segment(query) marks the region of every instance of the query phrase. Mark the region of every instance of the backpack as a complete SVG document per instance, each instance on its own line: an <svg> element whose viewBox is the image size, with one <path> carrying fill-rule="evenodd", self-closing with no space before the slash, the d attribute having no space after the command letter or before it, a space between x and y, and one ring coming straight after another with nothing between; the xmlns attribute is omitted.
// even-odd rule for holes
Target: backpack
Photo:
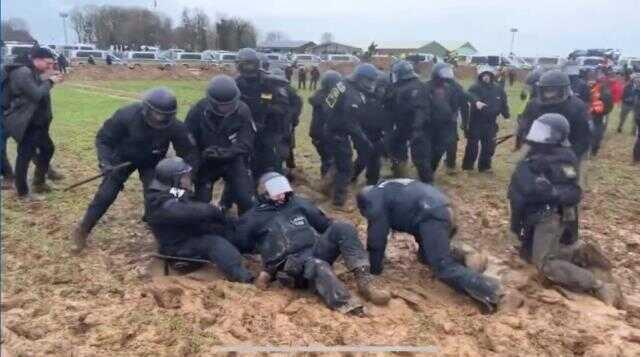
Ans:
<svg viewBox="0 0 640 357"><path fill-rule="evenodd" d="M0 72L0 106L3 111L9 109L12 97L11 88L9 84L10 74L15 70L23 66L23 64L8 64L3 66Z"/></svg>

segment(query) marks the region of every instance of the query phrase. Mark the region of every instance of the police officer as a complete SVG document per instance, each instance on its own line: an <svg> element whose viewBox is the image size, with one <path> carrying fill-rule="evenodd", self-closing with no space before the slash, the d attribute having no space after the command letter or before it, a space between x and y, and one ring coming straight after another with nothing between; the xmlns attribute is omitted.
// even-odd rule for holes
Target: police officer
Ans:
<svg viewBox="0 0 640 357"><path fill-rule="evenodd" d="M595 157L598 153L607 127L608 115L612 110L614 105L612 95L607 82L606 76L602 69L591 70L587 73L588 83L591 94L590 101L588 103L591 115L592 138L591 147L591 155Z"/></svg>
<svg viewBox="0 0 640 357"><path fill-rule="evenodd" d="M628 83L624 86L618 126L617 131L619 133L621 133L626 121L628 116L634 109L637 94L640 90L640 74L636 73L629 75L629 79ZM632 121L632 134L635 134L637 130L637 126L636 126L634 121Z"/></svg>
<svg viewBox="0 0 640 357"><path fill-rule="evenodd" d="M207 260L216 265L230 281L249 283L253 281L253 275L241 265L242 257L238 250L227 240L220 235L225 231L224 226L228 225L225 216L219 208L207 203L201 202L192 197L191 167L181 158L177 157L162 159L155 168L155 175L145 192L145 198L146 206L145 219L158 243L160 254L178 258L191 258Z"/></svg>
<svg viewBox="0 0 640 357"><path fill-rule="evenodd" d="M556 113L546 113L535 120L525 138L531 147L524 159L518 163L512 177L508 192L511 208L511 230L522 239L521 255L532 262L544 276L553 282L572 289L594 293L605 302L612 303L617 289L615 285L598 279L588 268L596 267L607 271L611 269L611 264L596 247L576 239L572 245L563 245L561 239L567 234L577 235L577 207L581 200L582 192L578 182L578 160L568 141L570 124L563 115Z"/></svg>
<svg viewBox="0 0 640 357"><path fill-rule="evenodd" d="M631 80L634 86L632 90L633 103L633 115L635 120L636 126L636 133L637 137L633 152L633 162L637 164L640 162L640 128L640 109L640 73L636 73L631 76Z"/></svg>
<svg viewBox="0 0 640 357"><path fill-rule="evenodd" d="M331 70L327 70L323 75L320 81L320 89L315 92L308 99L309 103L312 107L312 114L309 132L312 142L320 158L320 170L321 176L325 176L334 163L329 141L327 137L326 129L327 117L328 113L325 106L325 100L331 90L336 84L342 80L342 76L338 72Z"/></svg>
<svg viewBox="0 0 640 357"><path fill-rule="evenodd" d="M450 239L455 231L452 211L448 198L434 186L410 179L386 180L375 186L367 186L356 196L360 213L368 220L368 229L367 248L371 265L371 274L382 274L385 253L388 237L391 230L405 232L414 236L419 246L418 252L420 261L431 266L436 276L445 283L458 290L466 292L492 310L499 301L500 295L500 285L496 280L477 273L454 260L450 252Z"/></svg>
<svg viewBox="0 0 640 357"><path fill-rule="evenodd" d="M356 182L361 173L366 170L365 174L367 185L373 185L379 182L382 158L385 153L385 141L387 137L392 130L392 115L387 105L387 99L390 89L390 73L379 71L375 86L375 91L372 93L365 93L366 99L364 114L358 117L361 126L366 136L373 145L373 150L369 152L368 158L361 153L367 153L367 148L361 149L355 148L358 154L354 164L354 173L352 178L352 182Z"/></svg>
<svg viewBox="0 0 640 357"><path fill-rule="evenodd" d="M310 89L315 91L316 89L317 91L317 85L321 75L319 70L317 66L313 66L310 72Z"/></svg>
<svg viewBox="0 0 640 357"><path fill-rule="evenodd" d="M425 92L425 87L416 74L411 63L403 60L393 63L391 70L391 75L393 99L391 101L391 109L394 120L394 128L389 140L393 174L397 177L406 177L408 174L407 170L408 148L410 142L412 160L422 181L427 182L432 181L432 173L430 163L427 159L429 147L427 141L427 124L430 119L430 102Z"/></svg>
<svg viewBox="0 0 640 357"><path fill-rule="evenodd" d="M453 89L456 105L453 109L455 114L453 115L458 115L460 119L460 126L464 131L464 123L468 122L470 109L470 104L473 100L467 92L455 79L451 79L449 83ZM458 143L459 139L458 130L455 130L454 140L451 143L447 149L445 159L447 170L449 174L455 174L456 163Z"/></svg>
<svg viewBox="0 0 640 357"><path fill-rule="evenodd" d="M252 159L252 171L255 178L268 171L282 171L282 160L277 150L286 130L286 121L289 111L289 96L286 87L280 79L272 77L266 72L260 69L260 61L256 51L245 47L238 52L236 63L239 75L235 80L241 93L241 100L249 106L257 131L256 145Z"/></svg>
<svg viewBox="0 0 640 357"><path fill-rule="evenodd" d="M546 71L543 67L538 67L529 73L525 79L525 85L521 93L521 100L525 101L527 99L531 100L536 97L537 97L538 93L538 83L542 75Z"/></svg>
<svg viewBox="0 0 640 357"><path fill-rule="evenodd" d="M506 92L499 84L495 83L495 70L491 67L479 67L478 81L469 88L469 94L473 98L470 118L469 122L463 124L463 130L467 139L467 143L462 168L465 170L473 170L476 161L478 157L478 146L481 145L480 157L478 163L478 170L481 172L487 171L491 169L491 161L495 152L496 142L496 137L498 130L497 117L501 114L507 120L510 116Z"/></svg>
<svg viewBox="0 0 640 357"><path fill-rule="evenodd" d="M591 143L591 131L589 126L590 116L589 110L586 104L576 96L572 94L570 87L570 81L567 75L559 70L552 70L544 73L541 77L537 85L539 94L528 102L519 122L518 135L518 142L521 146L534 120L543 114L550 113L556 113L561 114L568 120L571 127L568 140L571 144L575 154L580 161L587 152Z"/></svg>
<svg viewBox="0 0 640 357"><path fill-rule="evenodd" d="M94 226L114 201L131 174L137 170L144 189L148 187L154 176L154 169L158 162L164 158L171 143L178 156L184 157L191 167L198 167L198 153L195 141L184 124L176 119L177 105L176 96L166 88L153 88L143 95L142 102L130 104L116 111L111 118L106 120L96 135L96 146L99 168L105 175L81 222L74 231L72 238L75 245L74 252L80 252L85 248L87 238ZM132 163L128 166L120 167L124 163Z"/></svg>
<svg viewBox="0 0 640 357"><path fill-rule="evenodd" d="M292 170L296 168L294 151L296 146L295 131L299 124L303 106L302 98L286 79L283 70L276 68L271 71L272 76L281 80L286 87L288 95L289 108L285 122L285 131L279 147L279 153L282 159L286 164L288 171L288 176L292 179Z"/></svg>
<svg viewBox="0 0 640 357"><path fill-rule="evenodd" d="M213 186L217 180L224 177L225 185L229 190L231 201L237 203L240 214L251 207L254 187L248 167L249 158L253 151L255 136L255 129L249 107L240 100L240 92L235 82L231 77L224 75L217 75L211 79L206 90L206 97L197 102L191 109L186 118L185 124L195 139L199 150L201 159L200 166L194 179L195 183L195 197L201 201L207 203L211 202Z"/></svg>
<svg viewBox="0 0 640 357"><path fill-rule="evenodd" d="M580 77L580 71L578 65L572 61L565 64L563 70L569 77L571 84L571 88L573 93L585 103L590 103L590 89L586 82Z"/></svg>
<svg viewBox="0 0 640 357"><path fill-rule="evenodd" d="M359 117L365 114L366 97L364 93L373 93L375 88L375 82L378 76L377 70L373 65L366 63L357 66L350 77L337 83L325 99L325 106L329 113L327 123L327 133L336 171L334 180L333 203L336 207L343 207L347 198L348 185L353 175L352 148L352 143L362 157L368 159L373 149L373 145L362 129Z"/></svg>
<svg viewBox="0 0 640 357"><path fill-rule="evenodd" d="M331 266L341 254L347 268L355 274L359 292L367 299L376 304L386 304L391 297L387 291L375 287L364 247L358 238L356 229L349 223L333 221L325 216L323 212L308 201L295 195L286 177L274 172L265 174L259 181L260 204L241 216L236 228L234 242L244 252L256 251L262 256L263 272L256 283L261 287L265 287L268 282L276 278L286 286L292 287L307 283L318 292L329 307L347 312L356 307L350 293L334 274Z"/></svg>
<svg viewBox="0 0 640 357"><path fill-rule="evenodd" d="M440 62L434 65L432 69L431 78L425 85L425 89L427 97L430 103L430 110L428 127L426 131L427 138L426 139L427 146L426 157L427 162L430 163L430 178L424 182L432 182L434 174L444 154L456 139L457 134L458 98L458 94L456 89L451 83L454 79L453 69L449 64Z"/></svg>

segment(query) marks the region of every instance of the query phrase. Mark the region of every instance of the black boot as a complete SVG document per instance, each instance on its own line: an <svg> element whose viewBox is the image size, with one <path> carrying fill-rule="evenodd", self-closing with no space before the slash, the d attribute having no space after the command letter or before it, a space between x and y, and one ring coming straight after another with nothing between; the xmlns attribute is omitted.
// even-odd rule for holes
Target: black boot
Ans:
<svg viewBox="0 0 640 357"><path fill-rule="evenodd" d="M36 167L32 183L32 189L34 193L44 193L51 192L52 188L46 183L46 175L44 171Z"/></svg>

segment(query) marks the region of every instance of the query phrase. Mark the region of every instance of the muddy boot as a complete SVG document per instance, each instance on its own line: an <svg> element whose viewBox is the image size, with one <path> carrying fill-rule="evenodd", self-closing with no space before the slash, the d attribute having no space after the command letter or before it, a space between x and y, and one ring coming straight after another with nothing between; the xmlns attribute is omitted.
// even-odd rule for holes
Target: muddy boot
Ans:
<svg viewBox="0 0 640 357"><path fill-rule="evenodd" d="M592 243L588 242L580 242L578 247L573 260L580 266L588 268L593 267L602 269L609 272L612 268L612 264L610 260L605 256L600 247Z"/></svg>
<svg viewBox="0 0 640 357"><path fill-rule="evenodd" d="M356 296L352 296L346 303L336 308L336 312L337 311L343 314L351 314L359 316L364 316L364 306L360 300Z"/></svg>
<svg viewBox="0 0 640 357"><path fill-rule="evenodd" d="M268 273L264 271L261 271L258 277L254 280L254 284L258 289L263 290L267 290L268 287L270 282L271 282L272 276Z"/></svg>
<svg viewBox="0 0 640 357"><path fill-rule="evenodd" d="M498 279L478 274L472 278L463 288L472 298L481 303L487 312L491 313L495 312L500 301L504 293Z"/></svg>
<svg viewBox="0 0 640 357"><path fill-rule="evenodd" d="M594 293L596 297L604 303L609 306L620 307L622 303L623 299L622 292L619 285L615 283L600 282L599 286L595 289Z"/></svg>
<svg viewBox="0 0 640 357"><path fill-rule="evenodd" d="M12 190L14 187L14 178L11 176L5 176L1 178L0 179L0 186L1 190Z"/></svg>
<svg viewBox="0 0 640 357"><path fill-rule="evenodd" d="M82 227L81 223L73 231L71 239L74 246L70 249L73 254L78 254L82 252L85 248L87 243L86 243L90 232Z"/></svg>
<svg viewBox="0 0 640 357"><path fill-rule="evenodd" d="M375 283L375 279L370 273L368 267L363 267L357 269L354 271L357 283L358 290L361 295L367 300L377 305L386 305L389 301L391 297L390 293L387 290L377 287Z"/></svg>
<svg viewBox="0 0 640 357"><path fill-rule="evenodd" d="M470 269L478 273L482 273L486 270L488 263L488 257L484 254L475 250L474 248L467 244L459 241L452 241L450 247L450 253L455 260L466 266Z"/></svg>
<svg viewBox="0 0 640 357"><path fill-rule="evenodd" d="M46 182L46 180L45 173L40 170L36 168L33 179L32 184L32 188L33 192L38 193L47 193L52 191L52 189Z"/></svg>
<svg viewBox="0 0 640 357"><path fill-rule="evenodd" d="M59 181L64 179L66 177L60 173L52 167L50 166L47 172L46 178L47 177L49 180L54 181Z"/></svg>
<svg viewBox="0 0 640 357"><path fill-rule="evenodd" d="M41 202L45 201L45 197L44 197L40 195L36 195L32 193L28 193L23 195L18 195L17 197L21 202L26 203L32 203Z"/></svg>
<svg viewBox="0 0 640 357"><path fill-rule="evenodd" d="M404 178L408 177L409 173L408 166L407 162L403 161L393 161L392 164L392 173L394 178Z"/></svg>

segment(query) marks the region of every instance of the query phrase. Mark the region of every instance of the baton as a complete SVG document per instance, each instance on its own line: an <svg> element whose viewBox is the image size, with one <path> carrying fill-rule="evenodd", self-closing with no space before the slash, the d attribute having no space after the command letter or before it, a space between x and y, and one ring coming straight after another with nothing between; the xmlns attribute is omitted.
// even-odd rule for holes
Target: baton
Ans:
<svg viewBox="0 0 640 357"><path fill-rule="evenodd" d="M96 175L73 184L64 189L63 192L66 192L80 186L98 179L106 175L106 173L101 173L97 175ZM115 171L129 166L133 164L130 162L126 162L121 164L120 164L113 167L112 171Z"/></svg>

